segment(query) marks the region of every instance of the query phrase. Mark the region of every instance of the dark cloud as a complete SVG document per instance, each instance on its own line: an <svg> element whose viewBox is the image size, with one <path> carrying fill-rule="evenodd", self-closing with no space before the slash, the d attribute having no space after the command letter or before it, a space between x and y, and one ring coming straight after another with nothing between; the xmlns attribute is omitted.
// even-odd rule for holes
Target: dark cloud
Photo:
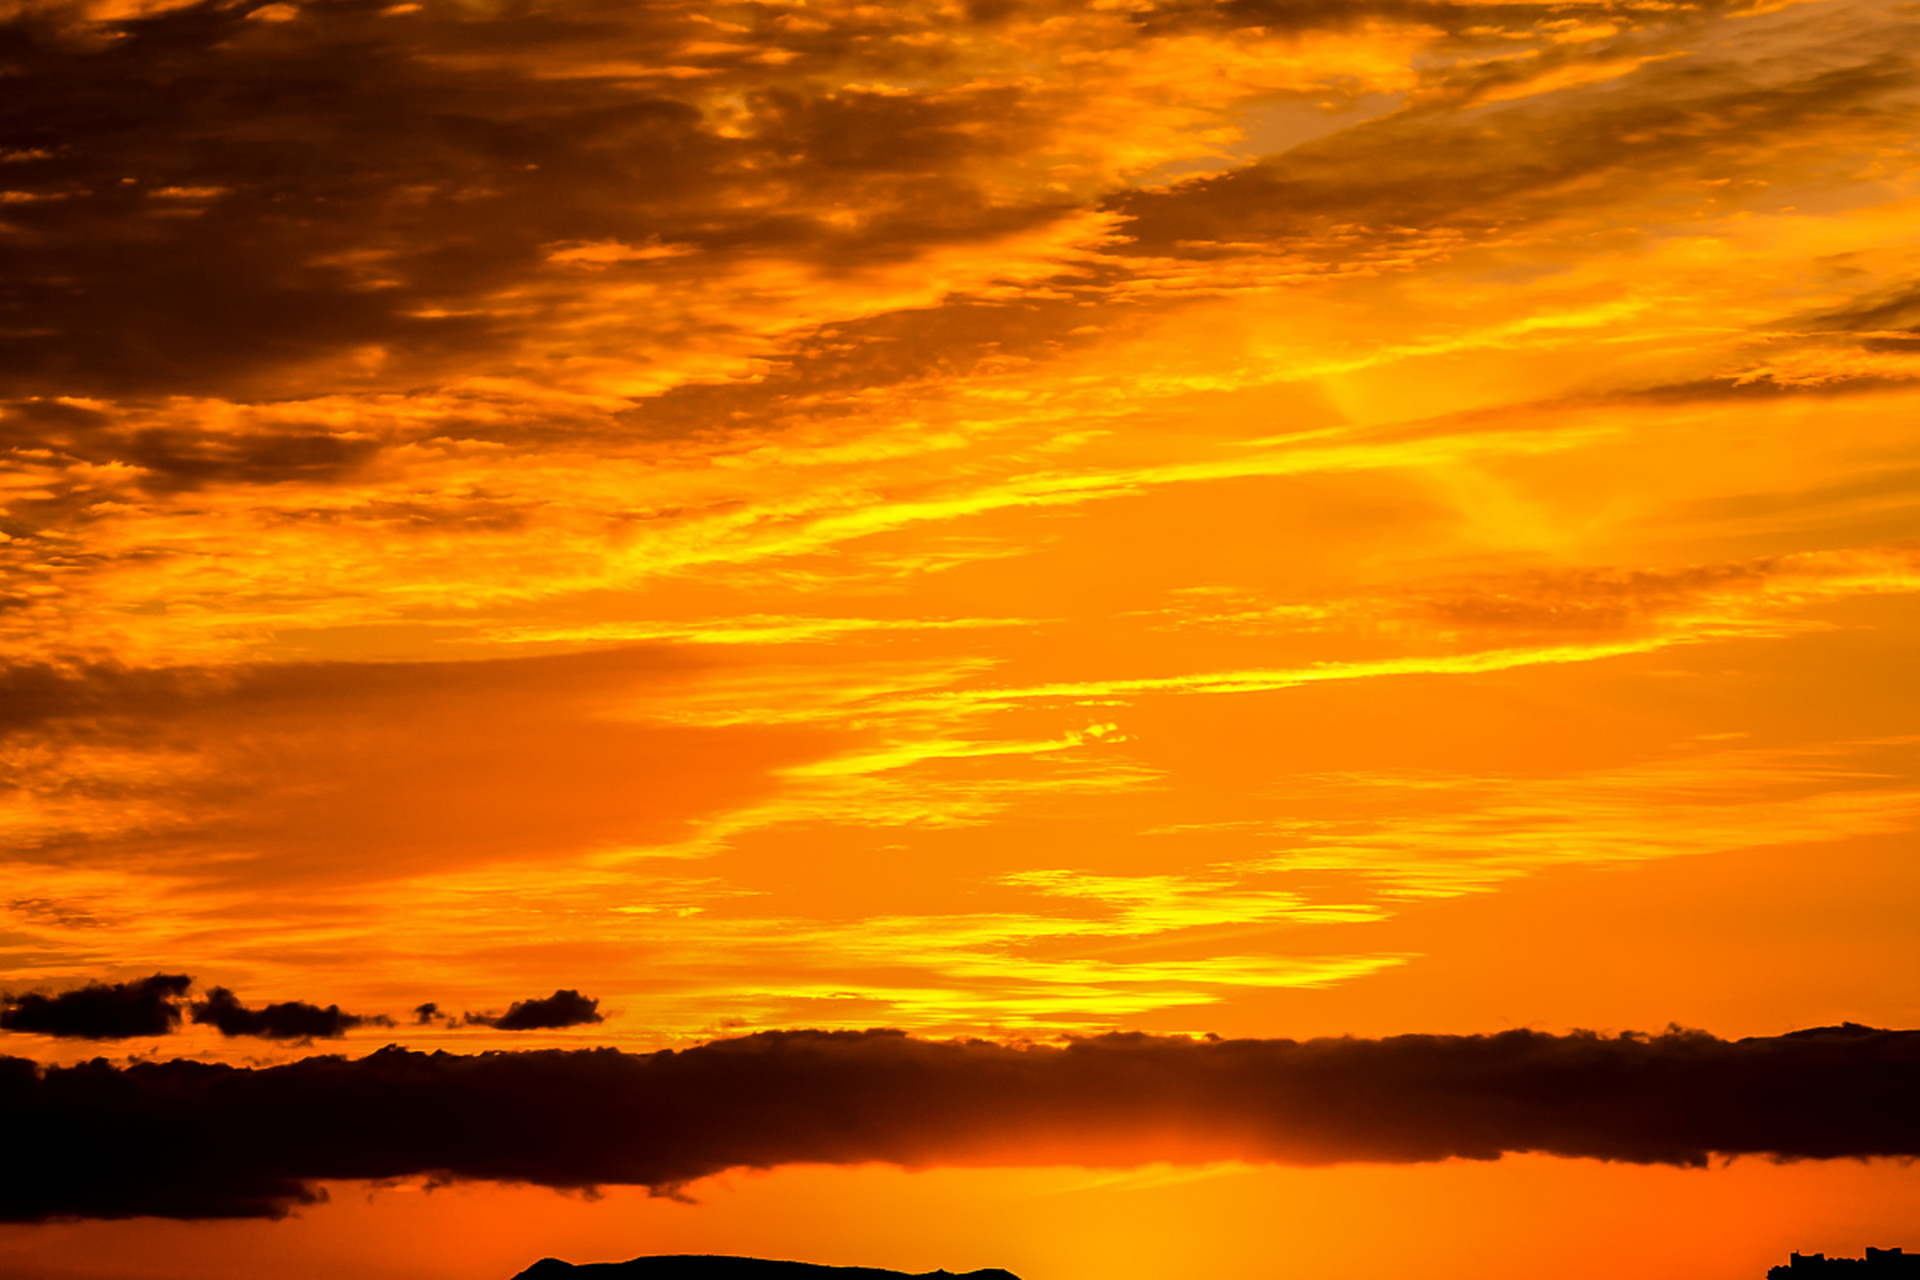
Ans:
<svg viewBox="0 0 1920 1280"><path fill-rule="evenodd" d="M486 292L533 262L541 235L594 222L540 164L568 174L609 143L633 145L633 164L654 162L661 190L674 188L696 112L638 95L612 120L606 94L484 70L436 68L421 61L422 23L382 19L373 4L321 2L290 24L255 20L256 3L196 5L124 23L110 42L81 41L29 15L0 27L0 40L20 93L5 144L37 155L8 178L27 197L8 212L17 234L7 241L4 362L19 384L112 394L229 390L252 377L372 344L417 364L499 343L494 323L457 302Z"/></svg>
<svg viewBox="0 0 1920 1280"><path fill-rule="evenodd" d="M171 424L131 423L50 396L271 395L438 386L478 368L536 370L593 343L575 323L584 281L705 282L784 254L836 273L911 259L929 246L980 243L1057 219L1074 201L1061 193L1009 196L1000 169L1048 151L1071 92L953 74L978 29L1077 13L1080 6L999 0L928 12L865 6L827 14L772 2L730 11L725 35L695 6L505 6L481 19L468 6L429 4L401 14L378 0L316 0L298 7L211 1L81 30L50 8L0 21L0 51L15 108L0 135L8 189L0 261L0 391L19 397L8 417L37 443L86 464L129 463L147 491L349 477L385 443L310 423L228 434ZM1450 112L1487 86L1593 55L1535 40L1517 58L1470 58L1453 95L1227 176L1117 200L1147 256L1230 255L1252 241L1352 256L1329 225L1506 227L1531 202L1568 203L1583 177L1611 167L1736 178L1783 131L1861 111L1863 96L1911 76L1899 59L1762 88L1691 59L1641 73L1649 91L1589 112L1527 110L1464 122ZM1613 4L1446 3L1423 0L1171 0L1132 13L1139 38L1186 30L1293 32L1387 22L1497 43L1597 22L1652 47L1659 29L1754 7L1722 0L1624 10ZM766 355L779 373L889 382L977 361L984 328L1022 318L1002 308L924 324L904 343L875 332L870 354L793 334ZM644 414L655 430L725 426L764 407L691 387L684 400ZM685 257L604 262L585 276L548 260L557 245L674 245ZM731 331L729 318L635 321L648 338L699 344L703 323ZM1067 301L1048 310L1044 343L1080 325ZM556 323L566 350L533 350ZM620 324L616 343L630 357L635 328ZM891 80L927 88L853 88Z"/></svg>
<svg viewBox="0 0 1920 1280"><path fill-rule="evenodd" d="M699 670L700 661L661 646L634 646L590 653L458 662L412 661L313 662L208 666L134 667L107 662L0 664L0 734L79 725L91 733L110 736L116 719L155 720L178 727L206 718L302 715L369 700L392 712L391 701L476 699L505 684L529 685L544 699L574 701L609 682L661 680Z"/></svg>
<svg viewBox="0 0 1920 1280"><path fill-rule="evenodd" d="M312 0L283 22L285 6L209 1L79 32L43 12L0 21L0 60L8 64L12 123L0 130L9 190L0 255L0 389L26 395L287 395L296 390L418 386L481 363L512 365L521 340L572 302L579 279L547 262L554 245L667 242L692 250L695 274L771 251L862 266L1046 222L1061 211L1054 196L1028 207L989 194L967 167L1028 145L1051 109L1018 88L899 93L783 88L851 60L869 78L946 58L938 27L965 23L905 14L819 20L773 5L745 15L754 29L723 40L706 17L671 6L512 7L483 19L453 4L394 15L378 0ZM314 472L354 461L348 442L308 432L290 452L265 441L137 440L173 482ZM744 120L711 119L700 102L728 86ZM678 269L647 261L614 266L601 277L657 278ZM889 37L934 21L922 53ZM668 67L696 70L683 101ZM843 226L845 208L862 210L861 226ZM567 284L546 296L528 283Z"/></svg>
<svg viewBox="0 0 1920 1280"><path fill-rule="evenodd" d="M1103 311L1099 329L1088 326L1086 310L1075 296L1013 302L952 298L937 308L894 311L810 330L767 361L766 374L750 382L684 384L640 402L618 414L623 428L661 436L686 436L717 424L749 420L765 431L871 409L870 390L926 380L915 392L935 396L938 380L962 378L1007 360L1043 359L1090 344L1095 333L1110 337L1125 323L1126 299L1117 299Z"/></svg>
<svg viewBox="0 0 1920 1280"><path fill-rule="evenodd" d="M1450 627L1538 632L1622 632L1719 598L1753 596L1772 581L1798 573L1801 578L1816 577L1820 566L1776 558L1685 567L1671 570L1588 568L1526 572L1431 593L1414 606L1417 612Z"/></svg>
<svg viewBox="0 0 1920 1280"><path fill-rule="evenodd" d="M94 721L98 717L129 711L144 714L161 707L179 707L211 692L216 681L209 671L131 669L109 664L63 667L45 663L21 663L0 668L0 736L65 723Z"/></svg>
<svg viewBox="0 0 1920 1280"><path fill-rule="evenodd" d="M584 997L575 989L559 989L550 997L514 1002L505 1015L466 1014L465 1022L511 1031L560 1028L603 1022L603 1017L597 1010L598 1000Z"/></svg>
<svg viewBox="0 0 1920 1280"><path fill-rule="evenodd" d="M366 432L334 432L315 425L290 425L278 430L238 431L155 425L41 398L0 404L0 426L20 459L22 450L43 451L75 474L54 481L29 507L43 526L65 522L83 526L90 521L85 504L102 496L93 482L75 478L100 467L124 469L124 485L132 496L186 493L217 485L335 484L359 474L387 444Z"/></svg>
<svg viewBox="0 0 1920 1280"><path fill-rule="evenodd" d="M101 927L105 922L96 914L57 899L43 898L17 898L6 903L7 909L30 921L69 929Z"/></svg>
<svg viewBox="0 0 1920 1280"><path fill-rule="evenodd" d="M145 979L113 984L91 983L81 988L52 995L33 993L0 996L0 1029L61 1037L103 1040L170 1034L181 1020L178 1000L193 982L190 976L157 973Z"/></svg>
<svg viewBox="0 0 1920 1280"><path fill-rule="evenodd" d="M1906 281L1894 287L1851 300L1845 306L1824 310L1803 318L1799 326L1813 331L1838 332L1876 331L1876 336L1891 337L1900 349L1908 349L1907 342L1920 341L1920 282ZM1885 331L1907 331L1893 336Z"/></svg>
<svg viewBox="0 0 1920 1280"><path fill-rule="evenodd" d="M182 999L194 981L189 975L156 974L143 980L113 984L91 983L87 986L53 995L37 993L0 995L0 1029L74 1038L113 1039L169 1034L181 1023ZM186 1005L193 1024L214 1026L224 1035L287 1039L336 1038L361 1025L391 1026L392 1020L382 1015L364 1016L343 1012L337 1005L323 1007L295 1000L253 1009L241 1003L230 989L216 986L204 998Z"/></svg>
<svg viewBox="0 0 1920 1280"><path fill-rule="evenodd" d="M899 1032L774 1032L640 1056L609 1049L454 1055L386 1049L356 1061L328 1056L255 1070L189 1061L40 1068L22 1059L0 1060L0 1123L11 1154L0 1173L0 1219L276 1216L324 1197L317 1181L431 1175L577 1188L620 1183L668 1191L725 1169L811 1163L1131 1165L1148 1161L1421 1162L1518 1152L1688 1166L1742 1153L1782 1159L1920 1155L1920 1033L1847 1026L1735 1041L1677 1029L1656 1037L1532 1033L1366 1039L1199 1041L1126 1033L1045 1046L923 1041Z"/></svg>
<svg viewBox="0 0 1920 1280"><path fill-rule="evenodd" d="M270 1004L258 1009L247 1008L228 988L215 986L204 1000L192 1002L189 1015L195 1024L215 1026L225 1037L250 1036L274 1039L338 1038L351 1029L364 1025L392 1026L392 1020L382 1015L364 1016L345 1013L336 1004L323 1007L297 1000Z"/></svg>
<svg viewBox="0 0 1920 1280"><path fill-rule="evenodd" d="M1134 11L1133 20L1148 31L1258 28L1274 32L1343 31L1385 23L1412 25L1440 31L1455 40L1491 44L1508 43L1521 36L1550 36L1574 26L1589 25L1636 29L1690 26L1715 16L1758 9L1761 0L1705 0L1629 8L1604 0L1570 0L1554 3L1501 2L1497 0L1166 0Z"/></svg>
<svg viewBox="0 0 1920 1280"><path fill-rule="evenodd" d="M127 405L179 393L249 397L445 387L479 369L540 379L600 341L578 323L592 282L698 291L777 257L805 261L829 276L912 260L931 246L980 244L1057 220L1076 199L1054 191L1009 195L1002 170L1049 152L1074 91L954 75L969 40L1080 7L1004 0L925 12L866 6L828 14L769 3L730 12L726 38L695 6L506 6L481 19L468 6L429 4L403 14L376 0L315 0L299 7L211 1L81 30L50 8L0 21L0 55L16 107L0 134L8 187L0 250L0 381L10 430L84 474L70 519L84 523L113 464L136 469L114 482L159 495L223 484L336 483L360 474L396 441L307 421L234 430L138 418ZM1858 116L1870 96L1911 76L1899 59L1767 87L1689 59L1640 73L1648 90L1588 111L1526 110L1462 121L1452 111L1492 84L1590 56L1534 41L1521 57L1467 59L1466 79L1430 103L1229 175L1114 200L1146 258L1233 256L1252 243L1342 262L1431 228L1493 231L1590 197L1587 178L1611 169L1736 181L1783 136ZM1059 296L1034 311L972 300L802 328L754 352L766 372L742 386L684 383L611 422L566 422L565 431L778 429L786 412L831 413L810 395L961 373L1007 353L1047 354L1086 324L1077 299ZM1610 4L1453 4L1406 0L1174 0L1133 13L1138 38L1189 30L1290 32L1387 22L1496 42L1601 21L1630 41L1748 6L1717 1L1624 11ZM738 329L735 316L689 309L614 325L610 355L645 364L633 341L690 347ZM514 528L518 511L356 511L393 527ZM671 245L684 255L556 266L557 245ZM556 425L463 423L465 435L529 438ZM32 498L15 518L52 517L52 498ZM1735 181L1711 197L1736 207L1749 193ZM54 396L118 399L103 411ZM925 88L850 88L890 80Z"/></svg>
<svg viewBox="0 0 1920 1280"><path fill-rule="evenodd" d="M1564 403L1647 405L1729 402L1759 403L1793 399L1836 399L1885 390L1893 386L1904 385L1905 380L1864 377L1835 379L1831 381L1795 383L1763 378L1741 380L1734 373L1717 377L1652 385Z"/></svg>
<svg viewBox="0 0 1920 1280"><path fill-rule="evenodd" d="M125 458L147 472L143 487L154 491L194 489L215 481L234 483L276 483L292 481L334 481L345 477L380 449L377 440L345 438L324 432L253 433L212 438L150 428L129 434L123 452Z"/></svg>

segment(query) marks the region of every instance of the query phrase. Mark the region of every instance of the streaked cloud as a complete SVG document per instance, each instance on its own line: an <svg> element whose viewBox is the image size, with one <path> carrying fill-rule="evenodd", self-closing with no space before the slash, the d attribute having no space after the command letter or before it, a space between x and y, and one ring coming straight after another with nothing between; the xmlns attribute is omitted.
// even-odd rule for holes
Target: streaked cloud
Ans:
<svg viewBox="0 0 1920 1280"><path fill-rule="evenodd" d="M1418 898L1487 890L1502 881L1559 864L1603 865L1772 845L1817 844L1866 835L1910 831L1920 820L1920 791L1910 785L1911 740L1793 750L1733 749L1583 776L1537 780L1381 776L1327 779L1338 788L1348 789L1350 817L1297 824L1277 837L1287 848L1265 864L1272 870L1343 869L1377 881L1389 897ZM1351 804L1374 791L1392 818L1361 818Z"/></svg>

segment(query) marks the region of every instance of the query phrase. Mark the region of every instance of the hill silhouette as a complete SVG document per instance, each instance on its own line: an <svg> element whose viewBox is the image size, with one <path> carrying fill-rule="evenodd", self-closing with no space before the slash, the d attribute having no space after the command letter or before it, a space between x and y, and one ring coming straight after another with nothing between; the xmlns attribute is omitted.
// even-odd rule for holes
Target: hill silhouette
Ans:
<svg viewBox="0 0 1920 1280"><path fill-rule="evenodd" d="M636 1258L626 1262L573 1264L554 1258L543 1258L517 1276L513 1280L722 1280L1020 1280L1011 1273L995 1267L957 1274L941 1270L925 1273L906 1273L887 1269L830 1265L719 1255L660 1255Z"/></svg>
<svg viewBox="0 0 1920 1280"><path fill-rule="evenodd" d="M1768 1273L1768 1280L1903 1280L1920 1280L1920 1254L1907 1254L1901 1248L1881 1249L1867 1246L1864 1258L1827 1257L1820 1253L1806 1254L1792 1253L1788 1264L1772 1267Z"/></svg>

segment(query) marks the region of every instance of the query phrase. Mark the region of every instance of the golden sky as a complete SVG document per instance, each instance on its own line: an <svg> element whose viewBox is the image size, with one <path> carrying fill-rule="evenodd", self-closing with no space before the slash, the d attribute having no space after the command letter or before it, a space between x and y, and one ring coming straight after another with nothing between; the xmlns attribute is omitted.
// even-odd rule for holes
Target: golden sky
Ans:
<svg viewBox="0 0 1920 1280"><path fill-rule="evenodd" d="M1696 1027L1731 1040L1841 1023L1920 1024L1920 240L1920 8L1893 0L428 1L8 0L0 4L0 399L0 987L17 996L180 973L242 1005L338 1005L343 1037L231 1035L209 1020L111 1041L6 1030L0 1053L47 1063L174 1058L255 1066L380 1049L675 1048L776 1029L886 1029L1008 1043L1117 1031L1254 1039ZM335 1191L288 1222L89 1222L0 1228L0 1270L25 1277L500 1276L536 1259L704 1250L922 1269L1009 1266L1028 1280L1261 1280L1286 1253L1333 1277L1515 1275L1579 1240L1555 1272L1755 1279L1788 1251L1919 1243L1920 1175L1897 1163L1741 1161L1700 1171L1548 1156L1303 1168L1157 1148L1116 1170L1072 1145L995 1158L805 1164L695 1183L691 1205L624 1188L595 1204L520 1185ZM563 990L597 1002L598 1022L524 1031L472 1021Z"/></svg>

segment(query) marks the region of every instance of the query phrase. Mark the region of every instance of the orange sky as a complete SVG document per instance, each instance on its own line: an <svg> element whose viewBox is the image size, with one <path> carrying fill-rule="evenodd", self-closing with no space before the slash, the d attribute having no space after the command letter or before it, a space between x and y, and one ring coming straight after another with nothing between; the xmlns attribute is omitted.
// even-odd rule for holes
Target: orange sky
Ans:
<svg viewBox="0 0 1920 1280"><path fill-rule="evenodd" d="M1894 0L974 0L946 3L431 0L427 3L0 2L11 98L1 144L0 469L0 987L17 994L181 972L251 1003L302 1000L396 1020L327 1041L227 1038L208 1026L108 1043L3 1031L0 1053L50 1062L160 1055L254 1064L378 1049L659 1048L795 1026L1035 1039L1112 1029L1254 1037L1693 1027L1736 1038L1833 1023L1919 1025L1920 279L1917 14ZM702 1183L694 1207L623 1189L594 1205L533 1188L361 1191L281 1224L90 1223L0 1228L0 1270L25 1277L500 1276L551 1252L583 1261L686 1249L921 1269L1007 1265L1028 1280L1267 1277L1291 1253L1330 1277L1437 1276L1554 1272L1755 1279L1788 1251L1919 1243L1920 1174L1892 1162L1664 1169L1515 1156L1494 1164L1145 1170L798 1168ZM546 1032L411 1021L415 1005L492 1012L563 987L597 998L604 1022Z"/></svg>

